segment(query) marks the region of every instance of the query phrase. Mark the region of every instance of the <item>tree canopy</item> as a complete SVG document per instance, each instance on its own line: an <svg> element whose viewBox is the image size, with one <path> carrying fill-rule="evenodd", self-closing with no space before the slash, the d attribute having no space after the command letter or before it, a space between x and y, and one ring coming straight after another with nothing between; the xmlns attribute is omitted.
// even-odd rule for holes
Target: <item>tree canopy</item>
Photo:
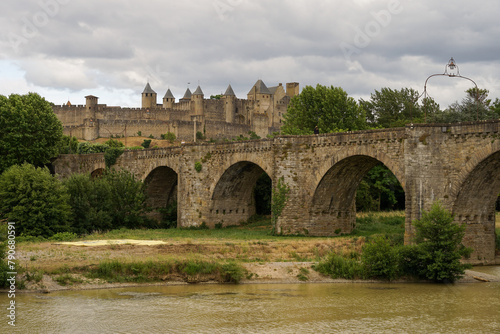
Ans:
<svg viewBox="0 0 500 334"><path fill-rule="evenodd" d="M419 96L417 91L410 88L403 88L399 91L388 88L382 88L381 90L371 94L371 97L369 101L360 100L360 103L366 111L368 120L371 126L385 128L400 127L410 122L423 122L423 113L417 101Z"/></svg>
<svg viewBox="0 0 500 334"><path fill-rule="evenodd" d="M60 142L63 136L62 125L54 113L49 102L36 93L30 93L26 95L21 95L13 94L8 97L0 95L0 139L0 173L13 165L27 162L36 166L41 166L49 162L49 159L55 156L59 153Z"/></svg>
<svg viewBox="0 0 500 334"><path fill-rule="evenodd" d="M37 168L27 163L20 165L14 165L5 171L0 176L0 216L7 218L8 220L16 223L16 234L23 236L35 236L50 237L56 233L69 231L70 227L71 214L70 207L68 203L69 197L65 188L59 180L51 175L47 168Z"/></svg>
<svg viewBox="0 0 500 334"><path fill-rule="evenodd" d="M281 132L288 135L300 135L313 134L314 129L317 125L320 133L326 133L366 129L366 119L364 111L356 101L351 97L340 87L327 87L318 84L315 88L311 86L306 86L299 95L294 96L291 100L286 114L284 115L285 121L282 127Z"/></svg>

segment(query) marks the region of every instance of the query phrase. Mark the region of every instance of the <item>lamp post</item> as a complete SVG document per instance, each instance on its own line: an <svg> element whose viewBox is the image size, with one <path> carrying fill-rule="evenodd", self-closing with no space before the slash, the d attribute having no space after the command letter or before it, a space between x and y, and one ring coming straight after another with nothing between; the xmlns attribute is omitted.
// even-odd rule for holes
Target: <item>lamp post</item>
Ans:
<svg viewBox="0 0 500 334"><path fill-rule="evenodd" d="M428 97L427 90L427 83L430 78L437 76L446 76L454 78L460 78L468 80L472 82L475 86L477 110L476 111L476 121L478 120L479 102L479 92L477 84L471 79L467 77L460 75L459 69L455 62L454 58L452 56L449 61L445 66L444 73L440 74L434 74L429 76L426 80L424 86L424 91L423 93L424 97L424 101ZM424 107L425 113L425 123L426 121L426 115L427 111Z"/></svg>

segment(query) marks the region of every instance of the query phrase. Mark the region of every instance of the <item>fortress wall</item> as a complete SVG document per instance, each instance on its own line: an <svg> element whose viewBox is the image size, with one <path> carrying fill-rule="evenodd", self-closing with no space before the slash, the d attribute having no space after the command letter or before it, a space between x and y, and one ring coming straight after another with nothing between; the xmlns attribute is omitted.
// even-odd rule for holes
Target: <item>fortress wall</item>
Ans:
<svg viewBox="0 0 500 334"><path fill-rule="evenodd" d="M239 136L239 135L248 136L248 132L251 130L249 125L243 124L236 124L232 123L232 124L221 121L207 120L205 123L205 135L207 139L214 139L231 138Z"/></svg>
<svg viewBox="0 0 500 334"><path fill-rule="evenodd" d="M85 106L80 105L78 106L53 106L53 110L57 117L61 122L65 126L73 126L82 125L85 117Z"/></svg>
<svg viewBox="0 0 500 334"><path fill-rule="evenodd" d="M178 121L176 120L183 121L190 121L191 119L190 112L186 110L179 110L173 109L175 110L169 110L169 117L168 119L172 121Z"/></svg>
<svg viewBox="0 0 500 334"><path fill-rule="evenodd" d="M205 119L216 120L225 120L225 114L224 107L225 103L223 100L215 99L208 99L210 100L205 100L205 107L204 105L205 110L204 111Z"/></svg>
<svg viewBox="0 0 500 334"><path fill-rule="evenodd" d="M262 138L266 138L266 137L269 133L269 125L268 127L269 120L268 116L266 114L254 113L253 116L253 120L252 129L256 134Z"/></svg>
<svg viewBox="0 0 500 334"><path fill-rule="evenodd" d="M169 126L168 122L157 120L99 120L99 135L100 137L120 136L124 135L131 136L137 136L139 131L141 132L142 136L147 136L152 135L156 138L160 138L162 134L168 132Z"/></svg>

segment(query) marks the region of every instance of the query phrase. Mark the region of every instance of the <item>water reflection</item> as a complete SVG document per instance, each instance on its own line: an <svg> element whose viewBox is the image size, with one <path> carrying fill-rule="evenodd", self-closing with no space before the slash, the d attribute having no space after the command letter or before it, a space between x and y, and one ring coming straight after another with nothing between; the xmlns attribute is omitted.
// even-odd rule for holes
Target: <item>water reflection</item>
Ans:
<svg viewBox="0 0 500 334"><path fill-rule="evenodd" d="M52 293L47 295L17 294L17 325L13 333L273 333L489 333L500 332L500 283L483 283L446 285L424 284L351 284L235 285L200 285L153 287L65 292ZM6 306L7 295L0 295L0 302ZM7 328L5 320L0 328Z"/></svg>

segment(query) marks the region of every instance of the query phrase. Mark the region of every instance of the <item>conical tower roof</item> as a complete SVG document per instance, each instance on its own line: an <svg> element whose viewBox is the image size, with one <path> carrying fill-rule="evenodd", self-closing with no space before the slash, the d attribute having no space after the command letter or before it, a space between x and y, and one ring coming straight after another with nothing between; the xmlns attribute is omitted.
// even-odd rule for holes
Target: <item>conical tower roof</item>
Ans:
<svg viewBox="0 0 500 334"><path fill-rule="evenodd" d="M163 98L165 99L167 98L171 98L175 99L175 98L169 88Z"/></svg>
<svg viewBox="0 0 500 334"><path fill-rule="evenodd" d="M149 83L150 82L148 82L144 89L143 94L148 93L152 93L156 94L156 93L151 87Z"/></svg>
<svg viewBox="0 0 500 334"><path fill-rule="evenodd" d="M183 97L183 99L190 99L192 95L192 94L189 88L188 87Z"/></svg>
<svg viewBox="0 0 500 334"><path fill-rule="evenodd" d="M198 86L194 93L192 94L195 95L204 95L202 91L200 86L198 84Z"/></svg>
<svg viewBox="0 0 500 334"><path fill-rule="evenodd" d="M252 91L255 86L255 93L260 94L271 94L271 93L267 87L261 79L259 79L254 85L250 91L249 94L253 93Z"/></svg>
<svg viewBox="0 0 500 334"><path fill-rule="evenodd" d="M229 85L225 93L224 92L224 96L235 96L235 94L230 84Z"/></svg>

